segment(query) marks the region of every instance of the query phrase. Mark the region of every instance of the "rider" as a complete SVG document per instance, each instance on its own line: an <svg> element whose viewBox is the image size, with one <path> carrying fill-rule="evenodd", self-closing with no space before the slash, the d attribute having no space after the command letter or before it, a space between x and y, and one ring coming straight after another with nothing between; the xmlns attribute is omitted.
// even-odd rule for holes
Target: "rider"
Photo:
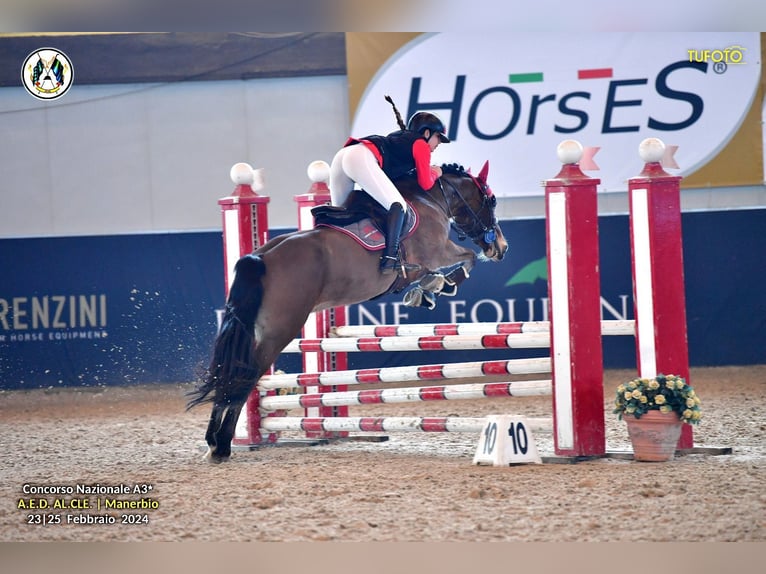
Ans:
<svg viewBox="0 0 766 574"><path fill-rule="evenodd" d="M435 114L423 111L413 114L405 127L395 107L396 116L402 129L386 135L371 135L361 138L349 138L342 149L337 152L331 164L329 185L332 205L342 206L357 183L372 197L388 211L385 251L381 257L380 268L382 273L390 273L399 267L399 239L406 213L405 201L392 181L414 170L420 187L428 191L442 174L441 168L430 164L432 153L440 143L450 143L444 124Z"/></svg>

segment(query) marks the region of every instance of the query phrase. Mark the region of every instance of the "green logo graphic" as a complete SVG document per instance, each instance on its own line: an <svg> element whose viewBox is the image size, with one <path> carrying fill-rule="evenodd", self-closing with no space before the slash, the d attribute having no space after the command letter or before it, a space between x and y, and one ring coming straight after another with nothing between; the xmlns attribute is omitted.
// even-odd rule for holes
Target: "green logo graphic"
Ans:
<svg viewBox="0 0 766 574"><path fill-rule="evenodd" d="M532 285L539 279L547 281L548 277L547 258L543 257L531 262L526 265L509 279L505 284L505 286L510 286L524 284L528 284Z"/></svg>

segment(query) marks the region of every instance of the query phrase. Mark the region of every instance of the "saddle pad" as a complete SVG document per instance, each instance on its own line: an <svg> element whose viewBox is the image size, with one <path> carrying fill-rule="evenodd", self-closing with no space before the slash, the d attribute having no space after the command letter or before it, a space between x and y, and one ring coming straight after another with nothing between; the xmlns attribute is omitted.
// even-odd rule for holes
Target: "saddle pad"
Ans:
<svg viewBox="0 0 766 574"><path fill-rule="evenodd" d="M318 223L316 227L328 227L339 231L351 237L367 250L372 251L382 250L385 246L385 236L375 224L371 218L364 218L364 219L343 225L334 224L325 222ZM400 239L405 239L411 235L417 227L419 222L417 212L408 204L407 214Z"/></svg>

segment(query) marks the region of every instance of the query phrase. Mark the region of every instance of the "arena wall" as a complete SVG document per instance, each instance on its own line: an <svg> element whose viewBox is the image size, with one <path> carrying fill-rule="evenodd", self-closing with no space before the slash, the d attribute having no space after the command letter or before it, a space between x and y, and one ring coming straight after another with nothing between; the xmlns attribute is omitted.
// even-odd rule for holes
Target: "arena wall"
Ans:
<svg viewBox="0 0 766 574"><path fill-rule="evenodd" d="M216 328L216 311L224 304L224 278L221 233L203 232L108 235L59 238L0 239L0 268L4 269L0 303L0 388L24 388L178 382L193 381L207 360ZM763 294L762 252L766 251L766 209L683 213L682 217L690 365L762 364L766 327L766 301ZM349 324L546 320L547 282L534 265L545 257L544 219L503 221L502 228L512 247L502 265L478 265L455 298L441 298L434 311L404 307L398 294L349 308ZM627 215L601 216L599 224L602 287L603 319L634 319ZM413 357L410 353L380 354L353 354L349 369L440 362L440 357L424 357L422 351ZM634 338L611 337L603 340L606 367L635 368ZM455 351L455 360L465 361L516 358L514 350L502 351ZM298 356L283 354L276 365L288 372L303 371Z"/></svg>
<svg viewBox="0 0 766 574"><path fill-rule="evenodd" d="M60 102L38 102L17 84L17 73L0 76L0 168L0 388L19 388L189 381L204 363L215 331L215 311L223 305L221 215L216 200L231 193L230 166L241 161L264 170L272 235L296 227L295 195L307 192L306 166L316 159L328 161L350 132L350 76L344 75L336 37L313 39L331 43L333 55L311 60L288 56L289 78L274 70L225 68L231 73L204 78L175 71L162 81L163 66L153 61L149 84L140 80L138 72L126 75L124 64L151 57L152 51L119 61L120 73L84 56L75 59L82 79ZM692 365L754 364L764 362L766 307L762 290L766 188L762 185L682 189L682 199L690 357ZM545 279L521 272L545 256L542 196L501 198L498 209L512 251L501 267L479 266L458 299L442 301L434 313L403 308L395 295L351 308L351 322L427 322L533 320L545 317ZM599 197L604 318L632 317L626 194L610 193ZM606 366L630 367L635 361L633 346L625 341L605 341ZM1 61L23 60L27 52L2 51ZM551 172L539 174L540 180L554 176L559 166L551 149ZM162 60L179 67L184 60ZM380 123L391 125L388 113Z"/></svg>

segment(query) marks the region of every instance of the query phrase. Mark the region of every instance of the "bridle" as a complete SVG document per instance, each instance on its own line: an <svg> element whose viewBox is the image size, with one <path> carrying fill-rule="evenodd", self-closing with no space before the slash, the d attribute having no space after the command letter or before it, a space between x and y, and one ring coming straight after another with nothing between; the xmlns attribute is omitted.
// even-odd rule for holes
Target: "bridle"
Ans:
<svg viewBox="0 0 766 574"><path fill-rule="evenodd" d="M479 189L483 197L481 206L476 212L454 184L443 176L437 180L446 207L445 212L449 219L451 226L456 232L460 241L468 237L477 244L481 239L490 246L497 238L496 223L494 216L494 211L497 201L486 183L478 179L468 172L463 172L456 175L467 175ZM451 190L452 195L457 197L462 202L462 206L470 214L470 226L458 224L452 209L450 200L447 196L443 183L446 183ZM485 210L489 210L492 222L488 227L480 217Z"/></svg>

